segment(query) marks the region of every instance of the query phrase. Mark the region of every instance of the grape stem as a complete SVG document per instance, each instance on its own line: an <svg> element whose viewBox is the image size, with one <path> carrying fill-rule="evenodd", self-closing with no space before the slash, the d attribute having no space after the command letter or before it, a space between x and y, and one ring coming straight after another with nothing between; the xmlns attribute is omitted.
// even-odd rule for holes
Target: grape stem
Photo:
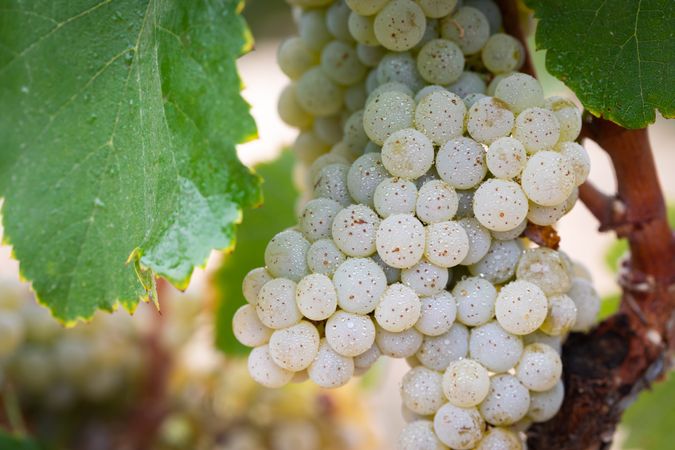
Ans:
<svg viewBox="0 0 675 450"><path fill-rule="evenodd" d="M622 297L619 311L586 334L572 333L563 348L564 379L566 394L560 411L551 421L534 425L528 432L528 449L533 450L594 450L609 449L622 414L642 390L648 389L654 382L662 379L671 367L675 344L675 236L668 223L665 202L659 183L646 129L628 130L602 118L592 118L583 124L582 137L597 142L610 156L617 181L617 191L614 196L605 194L587 181L580 189L580 199L597 219L600 231L612 231L629 242L630 256L623 261L620 273ZM497 0L502 12L505 31L525 42L520 22L517 0ZM536 76L529 54L521 71Z"/></svg>

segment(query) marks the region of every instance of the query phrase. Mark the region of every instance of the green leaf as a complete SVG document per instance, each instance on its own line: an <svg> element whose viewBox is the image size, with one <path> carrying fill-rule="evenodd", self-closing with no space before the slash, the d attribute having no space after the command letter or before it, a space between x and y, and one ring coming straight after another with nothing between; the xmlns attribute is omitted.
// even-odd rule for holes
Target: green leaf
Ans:
<svg viewBox="0 0 675 450"><path fill-rule="evenodd" d="M537 49L547 49L546 65L550 73L557 77L572 89L586 108L593 114L613 121L627 128L642 128L654 122L656 108L666 117L675 117L675 92L672 88L675 82L675 10L671 0L525 0L539 20L536 33Z"/></svg>
<svg viewBox="0 0 675 450"><path fill-rule="evenodd" d="M599 321L603 320L608 317L617 312L619 308L621 299L621 295L617 293L618 294L613 294L603 298L600 305L600 309L598 313L598 319Z"/></svg>
<svg viewBox="0 0 675 450"><path fill-rule="evenodd" d="M0 429L0 449L5 450L40 450L44 447L41 446L35 441L27 437L22 437L10 434Z"/></svg>
<svg viewBox="0 0 675 450"><path fill-rule="evenodd" d="M118 0L40 1L0 0L0 195L4 197L3 214L5 237L21 264L22 275L32 281L41 302L50 307L54 315L68 322L90 317L98 308L112 310L120 304L130 310L154 291L154 274L161 275L180 287L186 285L194 267L204 263L212 249L231 246L236 222L240 220L241 208L259 202L258 179L236 159L235 144L255 136L255 125L240 94L241 83L236 72L235 59L251 47L251 38L240 15L240 0Z"/></svg>
<svg viewBox="0 0 675 450"><path fill-rule="evenodd" d="M642 392L635 403L628 408L624 415L622 423L627 431L627 439L623 446L624 448L652 450L671 450L673 446L673 425L675 421L675 381L675 374L671 372L666 381L654 384L651 390Z"/></svg>
<svg viewBox="0 0 675 450"><path fill-rule="evenodd" d="M263 164L256 168L264 180L262 188L265 201L262 207L245 211L244 219L237 233L237 245L234 251L225 257L220 267L213 276L212 282L216 296L217 305L216 324L216 341L218 348L229 354L244 354L249 350L237 342L232 333L232 318L237 309L246 302L242 294L241 285L244 276L253 268L264 266L264 252L267 245L274 235L286 228L295 225L297 219L294 211L298 193L292 182L294 159L291 152L285 151L280 158L271 163Z"/></svg>

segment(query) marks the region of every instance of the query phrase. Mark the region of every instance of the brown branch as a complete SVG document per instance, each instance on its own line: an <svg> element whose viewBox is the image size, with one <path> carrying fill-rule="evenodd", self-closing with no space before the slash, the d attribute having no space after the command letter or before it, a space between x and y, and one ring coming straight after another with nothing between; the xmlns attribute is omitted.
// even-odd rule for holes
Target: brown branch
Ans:
<svg viewBox="0 0 675 450"><path fill-rule="evenodd" d="M502 14L502 20L504 31L508 34L518 39L522 44L525 50L525 58L524 63L520 70L520 72L536 77L536 72L532 60L531 53L528 48L526 37L521 26L520 13L517 0L496 0Z"/></svg>
<svg viewBox="0 0 675 450"><path fill-rule="evenodd" d="M564 377L566 396L561 411L551 421L535 425L528 433L528 447L532 450L554 449L565 450L596 450L609 448L617 425L624 410L639 393L661 377L668 366L675 342L674 322L675 294L675 240L667 222L665 204L659 184L646 130L626 130L600 118L584 126L584 136L594 140L607 151L612 161L617 179L618 192L614 198L606 196L589 184L581 188L580 197L600 222L602 230L613 230L629 239L630 256L621 269L620 281L623 289L622 301L619 312L602 323L588 334L572 334L563 348Z"/></svg>
<svg viewBox="0 0 675 450"><path fill-rule="evenodd" d="M559 249L560 237L555 229L551 226L545 226L537 225L529 221L523 235L541 247L547 247L555 250Z"/></svg>

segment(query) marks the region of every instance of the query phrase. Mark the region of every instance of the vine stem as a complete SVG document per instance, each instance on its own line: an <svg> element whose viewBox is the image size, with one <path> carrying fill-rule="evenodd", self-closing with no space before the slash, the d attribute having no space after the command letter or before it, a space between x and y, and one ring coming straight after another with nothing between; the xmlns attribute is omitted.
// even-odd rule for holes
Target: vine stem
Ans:
<svg viewBox="0 0 675 450"><path fill-rule="evenodd" d="M663 377L670 365L675 349L675 237L668 224L665 203L659 182L646 129L628 130L604 119L590 119L583 124L582 137L596 142L610 156L617 181L617 193L608 196L587 181L580 189L580 199L598 220L600 231L612 231L628 240L630 255L622 264L619 281L623 290L619 311L601 323L587 334L572 333L564 345L562 355L564 370L565 398L560 412L550 421L534 425L528 432L528 449L533 450L604 450L610 447L617 426L623 413L640 392ZM498 0L503 16L505 31L526 43L520 23L516 0ZM529 58L521 71L535 76L534 69Z"/></svg>

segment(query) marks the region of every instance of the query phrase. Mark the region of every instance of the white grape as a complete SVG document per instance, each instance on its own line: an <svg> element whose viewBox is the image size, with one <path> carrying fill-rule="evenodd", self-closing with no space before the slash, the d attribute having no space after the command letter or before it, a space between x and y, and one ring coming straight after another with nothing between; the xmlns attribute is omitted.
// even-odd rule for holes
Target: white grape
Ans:
<svg viewBox="0 0 675 450"><path fill-rule="evenodd" d="M318 331L314 325L307 321L302 321L290 327L275 331L270 338L269 345L269 353L275 363L282 368L295 372L306 369L318 354L320 337Z"/></svg>
<svg viewBox="0 0 675 450"><path fill-rule="evenodd" d="M341 40L348 42L353 40L348 27L348 21L351 11L347 4L342 0L338 1L335 1L328 9L326 13L326 23L328 28L332 35Z"/></svg>
<svg viewBox="0 0 675 450"><path fill-rule="evenodd" d="M414 52L419 52L424 45L431 41L435 39L439 39L440 37L439 21L435 19L428 19L426 25L423 36L417 44L412 50Z"/></svg>
<svg viewBox="0 0 675 450"><path fill-rule="evenodd" d="M415 103L412 97L402 92L391 91L379 93L367 102L363 118L363 125L366 133L369 138L378 145L382 145L387 138L393 133L399 130L412 127L415 107Z"/></svg>
<svg viewBox="0 0 675 450"><path fill-rule="evenodd" d="M517 265L522 253L521 243L516 239L506 241L494 240L488 252L480 261L473 265L469 266L469 270L472 275L484 277L493 284L498 284L503 283L508 280L514 275Z"/></svg>
<svg viewBox="0 0 675 450"><path fill-rule="evenodd" d="M575 141L579 136L582 126L582 117L581 112L572 101L559 97L552 97L545 100L545 107L553 112L557 119L560 125L560 141Z"/></svg>
<svg viewBox="0 0 675 450"><path fill-rule="evenodd" d="M497 98L489 97L477 100L468 110L467 130L472 138L481 143L488 145L500 138L510 135L514 125L514 115L508 108L507 104Z"/></svg>
<svg viewBox="0 0 675 450"><path fill-rule="evenodd" d="M504 372L514 367L519 360L523 350L523 344L520 337L512 334L503 329L496 321L492 321L472 329L469 340L469 349L470 357L484 366L489 370L493 372Z"/></svg>
<svg viewBox="0 0 675 450"><path fill-rule="evenodd" d="M427 415L434 414L446 401L443 395L442 382L442 374L422 366L419 366L412 369L407 373L403 377L400 390L402 399L405 406L413 412L420 415Z"/></svg>
<svg viewBox="0 0 675 450"><path fill-rule="evenodd" d="M489 147L486 156L486 161L489 171L498 178L507 179L518 177L521 173L527 161L527 154L523 145L516 139L507 136L498 139L492 142Z"/></svg>
<svg viewBox="0 0 675 450"><path fill-rule="evenodd" d="M343 142L348 151L349 160L351 161L362 155L365 148L369 141L369 140L364 128L364 110L359 110L350 115L344 124L343 133Z"/></svg>
<svg viewBox="0 0 675 450"><path fill-rule="evenodd" d="M381 84L370 93L366 102L367 103L372 100L377 98L379 94L386 92L399 92L407 95L408 96L413 97L413 91L408 85L403 82L399 81L388 81Z"/></svg>
<svg viewBox="0 0 675 450"><path fill-rule="evenodd" d="M482 437L485 423L481 415L475 407L469 408L463 408L455 406L450 403L447 403L439 409L434 417L434 429L439 439L448 446L454 449L461 450L472 449L479 441Z"/></svg>
<svg viewBox="0 0 675 450"><path fill-rule="evenodd" d="M375 310L375 318L380 326L384 329L391 332L401 332L414 326L420 316L421 308L421 303L417 294L410 288L400 283L396 283L387 287L378 304Z"/></svg>
<svg viewBox="0 0 675 450"><path fill-rule="evenodd" d="M389 173L394 176L413 180L425 174L431 167L434 161L434 150L432 142L423 134L419 131L413 128L406 128L393 133L384 141L381 152L382 163Z"/></svg>
<svg viewBox="0 0 675 450"><path fill-rule="evenodd" d="M541 107L544 103L544 96L543 89L538 80L528 74L520 73L514 73L500 81L496 87L494 96L503 101L508 105L509 109L515 113L519 113L528 108Z"/></svg>
<svg viewBox="0 0 675 450"><path fill-rule="evenodd" d="M374 15L380 10L387 4L389 0L346 0L347 5L349 6L351 10L361 15L368 16Z"/></svg>
<svg viewBox="0 0 675 450"><path fill-rule="evenodd" d="M537 107L533 107L524 110L517 115L513 136L521 142L529 153L534 153L552 148L558 142L560 135L560 125L557 119L553 113L546 109Z"/></svg>
<svg viewBox="0 0 675 450"><path fill-rule="evenodd" d="M495 309L496 317L500 325L507 331L513 334L521 335L528 334L539 328L545 319L548 313L548 301L543 291L536 285L527 281L518 280L505 285L498 294L495 305Z"/></svg>
<svg viewBox="0 0 675 450"><path fill-rule="evenodd" d="M390 82L397 82L407 87L412 92L404 91L413 98L413 93L425 86L425 82L419 73L416 60L410 52L394 53L390 52L383 57L379 63L377 69L377 80L380 85L386 84Z"/></svg>
<svg viewBox="0 0 675 450"><path fill-rule="evenodd" d="M343 97L341 88L331 80L321 68L316 67L304 73L297 82L296 96L301 107L309 113L318 116L329 116L338 113L343 104Z"/></svg>
<svg viewBox="0 0 675 450"><path fill-rule="evenodd" d="M321 9L311 9L303 12L298 21L298 31L299 35L308 46L313 50L319 52L325 44L332 40L332 37L326 25L325 10Z"/></svg>
<svg viewBox="0 0 675 450"><path fill-rule="evenodd" d="M419 108L419 102L425 97L430 94L434 92L447 92L447 89L445 87L438 85L428 85L416 91L414 98L415 102L418 103ZM416 126L418 129L420 128Z"/></svg>
<svg viewBox="0 0 675 450"><path fill-rule="evenodd" d="M293 144L292 148L297 159L307 164L311 164L317 158L329 151L329 146L320 139L313 130L308 130L300 133Z"/></svg>
<svg viewBox="0 0 675 450"><path fill-rule="evenodd" d="M309 201L304 207L299 219L299 226L308 242L313 242L320 239L331 237L331 227L334 219L338 212L342 210L342 205L334 200L326 198L318 198Z"/></svg>
<svg viewBox="0 0 675 450"><path fill-rule="evenodd" d="M424 134L432 141L434 145L442 145L450 140L461 136L464 128L464 119L466 112L466 108L462 100L457 95L440 88L440 90L434 90L421 97L415 111L415 127Z"/></svg>
<svg viewBox="0 0 675 450"><path fill-rule="evenodd" d="M254 305L247 304L240 307L235 313L233 317L232 326L233 333L239 342L249 347L257 347L267 343L273 331L262 323L258 317Z"/></svg>
<svg viewBox="0 0 675 450"><path fill-rule="evenodd" d="M395 358L406 358L416 354L423 341L423 335L413 327L401 332L390 332L377 326L376 337L376 343L383 355Z"/></svg>
<svg viewBox="0 0 675 450"><path fill-rule="evenodd" d="M400 269L411 267L421 259L425 249L425 235L424 228L420 221L411 215L401 214L395 214L388 217L381 221L379 229L377 230L376 241L377 251L380 257L387 265Z"/></svg>
<svg viewBox="0 0 675 450"><path fill-rule="evenodd" d="M530 395L528 389L522 385L515 376L508 374L500 374L492 377L489 393L479 408L482 415L489 424L500 426L511 425L525 416L529 408L530 400Z"/></svg>
<svg viewBox="0 0 675 450"><path fill-rule="evenodd" d="M411 267L401 271L400 276L401 282L415 291L420 296L430 296L440 293L448 283L450 274L447 268L440 267L424 259Z"/></svg>
<svg viewBox="0 0 675 450"><path fill-rule="evenodd" d="M591 282L581 278L573 278L570 290L566 293L574 302L577 308L577 319L571 331L587 332L597 321L597 317L600 307L600 299Z"/></svg>
<svg viewBox="0 0 675 450"><path fill-rule="evenodd" d="M378 45L373 46L361 44L360 43L356 45L357 55L362 63L368 67L376 67L380 62L387 52L384 48ZM375 78L377 72L375 72Z"/></svg>
<svg viewBox="0 0 675 450"><path fill-rule="evenodd" d="M300 232L293 230L287 230L279 233L272 238L266 247L264 257L267 269L274 277L286 277L296 282L308 273L306 257L310 244L303 236Z"/></svg>
<svg viewBox="0 0 675 450"><path fill-rule="evenodd" d="M422 39L426 25L426 19L423 11L416 3L410 0L392 0L378 12L375 18L374 28L375 34L380 44L390 50L397 51L404 51L412 48Z"/></svg>
<svg viewBox="0 0 675 450"><path fill-rule="evenodd" d="M553 348L541 343L535 343L525 346L520 360L515 368L515 375L525 387L533 391L543 392L553 388L560 379L562 372L562 364L560 356Z"/></svg>
<svg viewBox="0 0 675 450"><path fill-rule="evenodd" d="M464 71L460 77L453 83L447 86L447 88L450 92L454 93L463 99L473 94L484 94L486 90L486 84L482 77L478 73L470 71Z"/></svg>
<svg viewBox="0 0 675 450"><path fill-rule="evenodd" d="M444 17L448 15L454 10L458 3L458 0L416 0L424 12L425 16L431 18L440 18Z"/></svg>
<svg viewBox="0 0 675 450"><path fill-rule="evenodd" d="M549 309L547 317L541 326L541 330L547 334L552 335L564 335L574 326L577 316L577 309L573 300L566 295L561 295L549 296Z"/></svg>
<svg viewBox="0 0 675 450"><path fill-rule="evenodd" d="M540 343L545 344L553 349L560 354L562 350L562 342L563 336L555 336L549 335L539 330L538 330L530 334L523 336L523 344L528 345L535 343Z"/></svg>
<svg viewBox="0 0 675 450"><path fill-rule="evenodd" d="M279 388L289 383L293 377L293 372L280 367L273 361L269 351L269 345L263 345L252 350L249 355L248 360L248 370L253 380L262 385L271 388Z"/></svg>
<svg viewBox="0 0 675 450"><path fill-rule="evenodd" d="M513 431L506 428L494 427L488 430L483 438L479 443L475 450L523 450L523 444L519 436Z"/></svg>
<svg viewBox="0 0 675 450"><path fill-rule="evenodd" d="M341 163L334 163L327 165L320 170L314 183L314 196L318 198L321 197L329 198L336 201L345 207L350 204L352 200L348 192L347 181L349 166Z"/></svg>
<svg viewBox="0 0 675 450"><path fill-rule="evenodd" d="M335 388L346 384L352 378L354 371L354 363L352 358L341 355L334 351L327 342L326 339L322 339L316 357L307 370L310 379L317 385L324 388Z"/></svg>
<svg viewBox="0 0 675 450"><path fill-rule="evenodd" d="M452 41L445 39L433 39L424 45L419 52L417 56L417 67L420 74L425 81L432 84L439 84L444 85L452 83L458 80L464 69L464 57L461 49Z"/></svg>
<svg viewBox="0 0 675 450"><path fill-rule="evenodd" d="M242 284L242 288L243 294L248 303L255 306L257 302L259 292L263 285L274 278L264 267L261 267L250 270L244 278Z"/></svg>
<svg viewBox="0 0 675 450"><path fill-rule="evenodd" d="M365 45L378 45L379 43L374 31L374 19L370 17L359 15L358 13L352 12L349 17L348 22L348 26L351 36L358 42Z"/></svg>
<svg viewBox="0 0 675 450"><path fill-rule="evenodd" d="M373 343L369 349L362 353L354 357L354 361L355 369L366 370L373 366L378 360L381 357L382 353L376 343Z"/></svg>
<svg viewBox="0 0 675 450"><path fill-rule="evenodd" d="M327 145L333 146L343 139L343 126L341 117L337 114L336 116L320 117L315 118L313 125L313 133L318 139ZM362 103L361 105L353 109L358 109L362 107ZM345 102L347 99L347 94L345 94ZM363 96L365 97L365 92L363 92Z"/></svg>
<svg viewBox="0 0 675 450"><path fill-rule="evenodd" d="M457 307L453 297L448 291L444 291L435 295L421 298L421 310L420 317L414 326L423 334L429 336L438 336L447 332L452 326L455 320Z"/></svg>
<svg viewBox="0 0 675 450"><path fill-rule="evenodd" d="M265 284L260 291L256 306L256 310L261 321L267 327L274 329L280 329L289 327L297 323L302 319L302 315L298 309L296 303L296 283L288 279L282 278L277 278Z"/></svg>
<svg viewBox="0 0 675 450"><path fill-rule="evenodd" d="M578 198L578 188L575 188L567 199L560 204L552 206L543 206L533 202L530 202L528 213L528 220L537 225L545 226L554 224L573 208Z"/></svg>
<svg viewBox="0 0 675 450"><path fill-rule="evenodd" d="M482 146L474 140L464 137L460 137L449 141L442 145L436 157L436 168L440 177L449 184L454 187L460 189L468 189L474 187L483 179L487 172L487 168L485 164L485 152Z"/></svg>
<svg viewBox="0 0 675 450"><path fill-rule="evenodd" d="M340 265L335 272L333 279L337 294L339 307L346 311L359 314L367 314L374 311L387 286L387 280L385 274L379 265L369 258L350 258Z"/></svg>
<svg viewBox="0 0 675 450"><path fill-rule="evenodd" d="M528 202L525 194L518 183L508 180L496 179L492 178L481 184L474 194L473 203L473 210L476 218L483 226L492 231L508 231L518 227L527 216L528 208Z"/></svg>
<svg viewBox="0 0 675 450"><path fill-rule="evenodd" d="M326 75L334 82L341 85L351 85L361 80L365 76L366 68L359 60L354 47L342 41L336 40L327 44L323 49L321 55L321 68Z"/></svg>
<svg viewBox="0 0 675 450"><path fill-rule="evenodd" d="M486 368L479 363L471 359L462 359L460 360L452 361L443 375L442 382L442 386L444 395L453 405L461 407L471 407L480 404L487 395L490 387L490 378L489 373Z"/></svg>
<svg viewBox="0 0 675 450"><path fill-rule="evenodd" d="M484 47L490 36L490 24L484 14L479 10L469 6L465 6L460 8L454 15L445 17L441 22L441 33L444 38L449 39L457 43L465 55L472 55L477 53Z"/></svg>
<svg viewBox="0 0 675 450"><path fill-rule="evenodd" d="M486 68L492 72L498 74L516 71L522 66L525 56L525 49L518 39L503 33L496 33L489 38L482 49L481 55L482 61Z"/></svg>
<svg viewBox="0 0 675 450"><path fill-rule="evenodd" d="M435 433L432 422L428 420L418 420L416 419L405 426L400 434L397 445L397 450L447 450L447 447L440 441Z"/></svg>
<svg viewBox="0 0 675 450"><path fill-rule="evenodd" d="M367 351L374 345L376 329L370 317L366 315L355 314L344 311L336 311L327 321L325 327L325 332L326 340L333 350L339 354L344 356L355 357Z"/></svg>
<svg viewBox="0 0 675 450"><path fill-rule="evenodd" d="M524 219L516 227L511 230L505 231L497 231L491 230L492 237L497 240L506 241L510 241L520 237L527 227L528 223L529 214L532 209L530 204L530 208L528 211L528 218Z"/></svg>
<svg viewBox="0 0 675 450"><path fill-rule="evenodd" d="M355 204L347 207L338 212L335 217L332 224L332 236L335 243L340 250L349 256L356 257L362 257L372 255L376 250L375 242L376 236L376 232L380 223L380 220L376 213L366 206L359 204Z"/></svg>
<svg viewBox="0 0 675 450"><path fill-rule="evenodd" d="M380 153L367 153L357 159L352 165L348 173L348 187L351 197L357 202L372 207L376 188L383 180L387 178L388 174L382 164L382 159Z"/></svg>
<svg viewBox="0 0 675 450"><path fill-rule="evenodd" d="M465 326L459 323L454 323L447 332L437 336L426 336L421 344L416 354L419 361L426 367L438 371L445 371L449 364L453 361L461 359L467 356L469 349L469 331Z"/></svg>
<svg viewBox="0 0 675 450"><path fill-rule="evenodd" d="M431 262L442 267L453 267L461 263L467 257L469 250L469 241L468 234L458 221L446 221L428 225L425 230L426 234L426 243L424 253L427 259Z"/></svg>
<svg viewBox="0 0 675 450"><path fill-rule="evenodd" d="M490 34L494 34L500 30L502 25L502 18L499 6L492 0L464 0L463 4L480 10L485 16L487 18L490 25Z"/></svg>
<svg viewBox="0 0 675 450"><path fill-rule="evenodd" d="M348 165L350 160L339 154L332 152L322 155L315 160L311 165L309 170L308 177L309 182L313 185L319 180L321 170L327 166L333 164L341 164Z"/></svg>
<svg viewBox="0 0 675 450"><path fill-rule="evenodd" d="M305 128L311 125L312 121L312 116L305 111L300 105L297 99L296 87L293 83L284 88L279 97L277 110L280 117L285 123L291 126L299 128Z"/></svg>
<svg viewBox="0 0 675 450"><path fill-rule="evenodd" d="M530 407L529 405L528 416L535 422L544 422L553 418L560 409L564 398L564 386L562 381L558 381L554 387L548 391L538 392L531 392Z"/></svg>
<svg viewBox="0 0 675 450"><path fill-rule="evenodd" d="M408 180L401 178L389 178L382 181L375 190L373 200L375 209L381 217L386 218L391 215L396 214L413 214L415 211L418 192L414 183Z"/></svg>
<svg viewBox="0 0 675 450"><path fill-rule="evenodd" d="M492 237L491 236L490 231L483 227L477 219L473 218L466 218L458 220L458 222L466 232L469 240L469 250L467 254L460 264L465 265L470 265L476 263L484 257L490 249Z"/></svg>
<svg viewBox="0 0 675 450"><path fill-rule="evenodd" d="M553 295L565 293L571 288L571 279L568 273L569 268L566 262L557 251L543 247L527 249L523 254L516 269L516 277L520 280L528 281L535 284L547 295Z"/></svg>
<svg viewBox="0 0 675 450"><path fill-rule="evenodd" d="M308 267L312 273L324 274L325 275L331 277L339 265L343 263L346 259L346 256L340 251L332 240L333 239L322 239L313 243L310 247L307 253L307 261Z"/></svg>
<svg viewBox="0 0 675 450"><path fill-rule="evenodd" d="M590 172L590 158L584 147L575 142L562 142L557 148L561 154L568 158L574 171L575 179L575 184L578 186L585 182Z"/></svg>
<svg viewBox="0 0 675 450"><path fill-rule="evenodd" d="M306 41L299 37L291 37L283 42L279 47L277 53L277 62L282 72L292 79L298 79L307 71L315 65L317 61L316 55Z"/></svg>
<svg viewBox="0 0 675 450"><path fill-rule="evenodd" d="M457 211L459 200L454 188L442 180L431 180L422 185L417 196L416 209L416 215L423 223L434 223L446 221L452 219Z"/></svg>
<svg viewBox="0 0 675 450"><path fill-rule="evenodd" d="M458 282L453 289L452 293L456 300L457 306L457 320L468 326L478 326L486 323L494 317L494 310L497 292L494 286L488 281L479 277L468 277Z"/></svg>
<svg viewBox="0 0 675 450"><path fill-rule="evenodd" d="M463 98L463 101L467 110L471 108L475 103L482 99L487 98L486 94L480 93L472 93L467 95L467 96Z"/></svg>
<svg viewBox="0 0 675 450"><path fill-rule="evenodd" d="M576 186L574 170L569 160L559 153L552 151L540 151L530 157L522 173L521 185L528 198L534 202L543 206L553 206L564 202L572 193Z"/></svg>
<svg viewBox="0 0 675 450"><path fill-rule="evenodd" d="M296 302L299 310L305 318L316 321L324 320L331 316L335 311L337 307L337 294L334 286L330 278L323 274L315 273L306 276L298 282L296 289Z"/></svg>

